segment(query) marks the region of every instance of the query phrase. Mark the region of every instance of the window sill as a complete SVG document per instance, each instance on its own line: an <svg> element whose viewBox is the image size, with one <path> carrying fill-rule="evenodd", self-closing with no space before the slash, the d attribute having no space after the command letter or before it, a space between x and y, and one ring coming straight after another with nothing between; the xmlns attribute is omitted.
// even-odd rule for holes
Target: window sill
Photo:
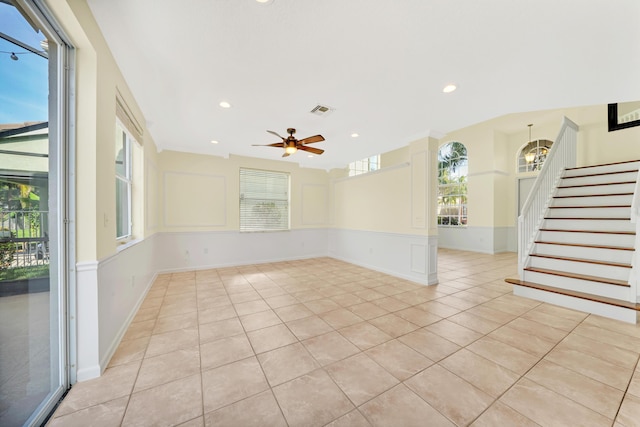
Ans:
<svg viewBox="0 0 640 427"><path fill-rule="evenodd" d="M465 229L469 226L467 225L437 225L438 228L442 228Z"/></svg>
<svg viewBox="0 0 640 427"><path fill-rule="evenodd" d="M132 239L130 240L122 241L117 243L117 245L116 252L120 252L141 242L142 242L142 239Z"/></svg>

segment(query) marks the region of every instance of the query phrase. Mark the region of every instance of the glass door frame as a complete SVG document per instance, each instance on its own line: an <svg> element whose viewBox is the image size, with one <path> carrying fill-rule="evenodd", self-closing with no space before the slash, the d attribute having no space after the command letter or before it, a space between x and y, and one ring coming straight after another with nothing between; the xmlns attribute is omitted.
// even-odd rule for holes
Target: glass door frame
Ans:
<svg viewBox="0 0 640 427"><path fill-rule="evenodd" d="M75 80L75 56L73 47L43 0L15 0L26 14L35 21L49 42L48 76L49 80L49 194L50 283L50 305L57 308L57 320L50 323L50 337L54 336L58 339L57 352L58 371L50 373L52 386L50 392L25 423L26 427L44 424L68 389L71 383L75 382L75 347L74 319L75 281L75 185L75 134L74 130Z"/></svg>

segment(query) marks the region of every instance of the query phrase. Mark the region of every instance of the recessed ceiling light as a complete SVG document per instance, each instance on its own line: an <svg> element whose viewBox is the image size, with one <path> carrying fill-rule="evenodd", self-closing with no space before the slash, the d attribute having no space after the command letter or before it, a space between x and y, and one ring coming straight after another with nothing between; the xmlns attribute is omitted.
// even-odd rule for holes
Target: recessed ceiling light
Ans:
<svg viewBox="0 0 640 427"><path fill-rule="evenodd" d="M220 107L225 108L230 108L231 106L231 104L230 103L226 101L223 101L219 103Z"/></svg>
<svg viewBox="0 0 640 427"><path fill-rule="evenodd" d="M453 84L448 84L443 88L443 92L446 93L450 93L456 90L457 88L457 86Z"/></svg>
<svg viewBox="0 0 640 427"><path fill-rule="evenodd" d="M273 3L273 0L255 0L259 3L265 5Z"/></svg>
<svg viewBox="0 0 640 427"><path fill-rule="evenodd" d="M220 141L214 140L209 141L213 144L218 144L219 142Z"/></svg>
<svg viewBox="0 0 640 427"><path fill-rule="evenodd" d="M315 155L311 155L311 154L306 157L311 158L315 157L313 156Z"/></svg>
<svg viewBox="0 0 640 427"><path fill-rule="evenodd" d="M359 135L358 133L352 133L351 136L352 138L356 138L360 136Z"/></svg>

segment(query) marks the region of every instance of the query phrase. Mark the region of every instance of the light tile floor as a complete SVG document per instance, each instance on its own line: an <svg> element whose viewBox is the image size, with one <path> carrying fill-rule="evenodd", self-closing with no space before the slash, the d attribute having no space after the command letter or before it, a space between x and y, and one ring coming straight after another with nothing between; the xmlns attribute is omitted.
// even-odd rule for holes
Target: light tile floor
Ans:
<svg viewBox="0 0 640 427"><path fill-rule="evenodd" d="M489 255L440 249L439 254L439 285L426 287L329 258L325 258L162 275L157 278L102 378L75 384L48 424L52 426L171 426L413 426L516 426L551 425L640 426L640 327L513 296L511 287L502 280L517 275L515 254Z"/></svg>

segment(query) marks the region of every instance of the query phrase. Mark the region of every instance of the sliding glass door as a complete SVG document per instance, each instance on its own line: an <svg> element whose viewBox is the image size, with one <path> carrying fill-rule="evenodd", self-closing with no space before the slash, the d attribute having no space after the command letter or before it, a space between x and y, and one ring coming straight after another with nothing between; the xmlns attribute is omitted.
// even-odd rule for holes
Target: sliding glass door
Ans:
<svg viewBox="0 0 640 427"><path fill-rule="evenodd" d="M67 294L67 233L65 229L67 190L67 136L68 110L67 106L68 80L65 69L70 50L55 31L42 3L19 0L0 0L0 426L40 425L68 387L66 310Z"/></svg>

